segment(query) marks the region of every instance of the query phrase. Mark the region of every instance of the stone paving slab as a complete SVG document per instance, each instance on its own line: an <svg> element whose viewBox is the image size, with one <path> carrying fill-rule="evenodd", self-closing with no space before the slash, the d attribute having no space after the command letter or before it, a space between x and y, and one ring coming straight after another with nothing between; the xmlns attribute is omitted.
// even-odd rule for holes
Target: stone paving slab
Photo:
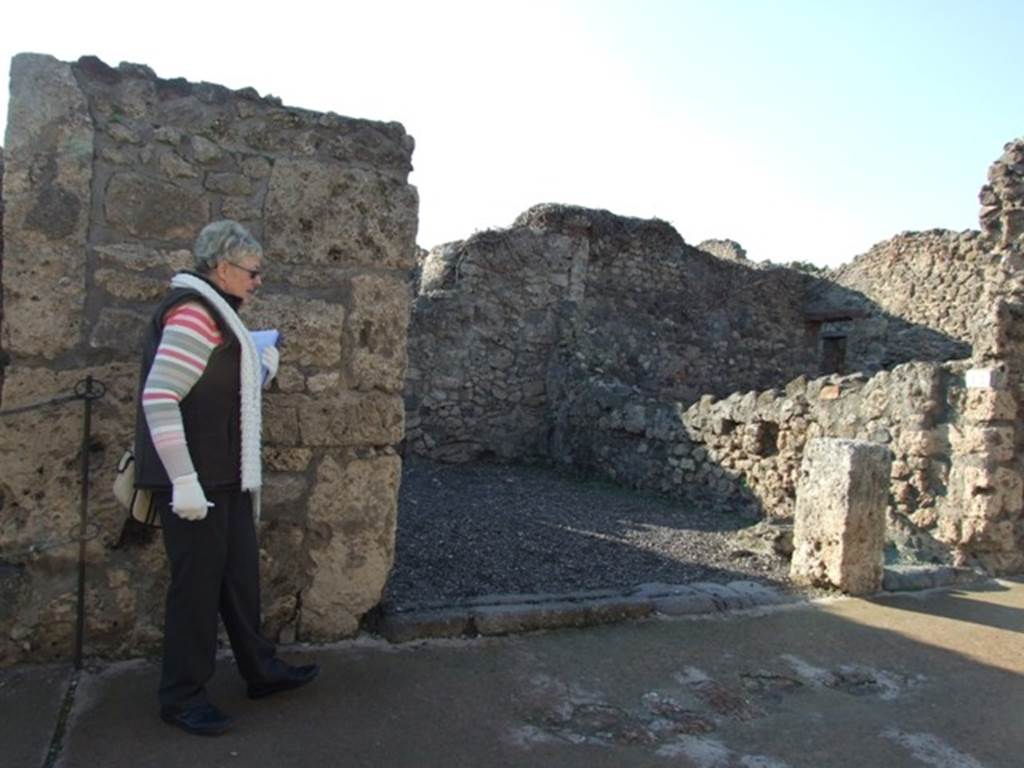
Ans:
<svg viewBox="0 0 1024 768"><path fill-rule="evenodd" d="M977 584L987 580L987 577L968 568L939 565L893 565L885 567L883 577L883 589L890 592L923 590L949 586Z"/></svg>
<svg viewBox="0 0 1024 768"><path fill-rule="evenodd" d="M977 587L832 600L677 618L653 618L616 624L502 637L423 641L394 645L372 637L316 648L291 648L291 659L320 661L323 675L308 688L260 701L249 701L230 661L222 662L210 691L217 702L239 719L234 731L209 740L184 734L158 721L155 702L156 664L133 661L83 675L57 768L219 766L333 766L411 768L441 766L625 768L677 765L704 768L864 768L1019 768L1024 742L1019 713L1024 711L1024 582L1000 581Z"/></svg>
<svg viewBox="0 0 1024 768"><path fill-rule="evenodd" d="M56 666L26 666L0 670L0 764L14 768L24 766L35 768L43 765L53 737L58 718L72 674L70 665Z"/></svg>

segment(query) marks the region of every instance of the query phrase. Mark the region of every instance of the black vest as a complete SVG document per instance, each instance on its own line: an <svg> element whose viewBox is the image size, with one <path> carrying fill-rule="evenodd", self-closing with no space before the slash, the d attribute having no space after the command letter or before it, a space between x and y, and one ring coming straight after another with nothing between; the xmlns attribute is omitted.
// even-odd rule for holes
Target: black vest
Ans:
<svg viewBox="0 0 1024 768"><path fill-rule="evenodd" d="M166 490L171 487L171 482L155 449L141 405L141 394L162 336L165 316L173 307L186 301L198 301L206 307L219 326L224 342L213 350L205 370L190 392L180 403L186 442L201 485L205 489L235 489L240 487L241 473L240 369L241 346L234 334L217 312L201 295L188 288L173 288L156 308L148 325L143 344L143 354L137 399L137 413L135 439L135 483L137 487ZM238 299L217 291L235 310L240 303Z"/></svg>

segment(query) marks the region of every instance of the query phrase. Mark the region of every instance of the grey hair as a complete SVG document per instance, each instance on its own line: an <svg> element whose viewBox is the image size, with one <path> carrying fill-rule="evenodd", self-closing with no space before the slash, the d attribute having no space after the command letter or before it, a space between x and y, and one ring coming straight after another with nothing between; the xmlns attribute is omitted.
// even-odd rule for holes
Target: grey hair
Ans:
<svg viewBox="0 0 1024 768"><path fill-rule="evenodd" d="M205 226L198 235L193 248L196 271L202 274L210 273L221 261L231 261L234 255L254 254L262 257L263 250L261 245L247 229L236 221L226 219L213 222Z"/></svg>

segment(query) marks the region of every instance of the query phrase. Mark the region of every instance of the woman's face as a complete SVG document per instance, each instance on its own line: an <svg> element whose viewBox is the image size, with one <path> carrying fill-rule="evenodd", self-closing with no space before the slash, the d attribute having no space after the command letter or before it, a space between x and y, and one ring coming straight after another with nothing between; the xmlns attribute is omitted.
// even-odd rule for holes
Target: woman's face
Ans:
<svg viewBox="0 0 1024 768"><path fill-rule="evenodd" d="M253 253L235 253L231 258L219 261L212 275L214 281L223 292L240 299L244 303L250 301L262 283L260 255Z"/></svg>

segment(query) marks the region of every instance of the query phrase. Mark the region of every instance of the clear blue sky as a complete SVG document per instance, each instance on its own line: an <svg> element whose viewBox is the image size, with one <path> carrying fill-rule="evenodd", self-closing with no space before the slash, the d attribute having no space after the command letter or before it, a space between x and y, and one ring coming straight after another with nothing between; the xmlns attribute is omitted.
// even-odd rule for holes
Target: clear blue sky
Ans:
<svg viewBox="0 0 1024 768"><path fill-rule="evenodd" d="M632 0L497 3L477 2L307 3L213 3L188 0L142 12L137 2L99 1L7 7L0 35L0 62L21 51L50 53L65 61L91 53L114 65L123 60L149 64L161 77L187 77L279 95L286 104L360 117L401 121L417 141L412 181L421 190L420 244L426 247L510 222L535 202L561 202L606 208L621 214L668 219L691 244L710 237L737 239L755 260L805 260L834 266L903 230L977 228L977 192L1006 141L1024 135L1024 105L1018 85L1024 59L1024 2L999 0L852 2L833 0ZM6 116L6 93L0 99L0 120Z"/></svg>

